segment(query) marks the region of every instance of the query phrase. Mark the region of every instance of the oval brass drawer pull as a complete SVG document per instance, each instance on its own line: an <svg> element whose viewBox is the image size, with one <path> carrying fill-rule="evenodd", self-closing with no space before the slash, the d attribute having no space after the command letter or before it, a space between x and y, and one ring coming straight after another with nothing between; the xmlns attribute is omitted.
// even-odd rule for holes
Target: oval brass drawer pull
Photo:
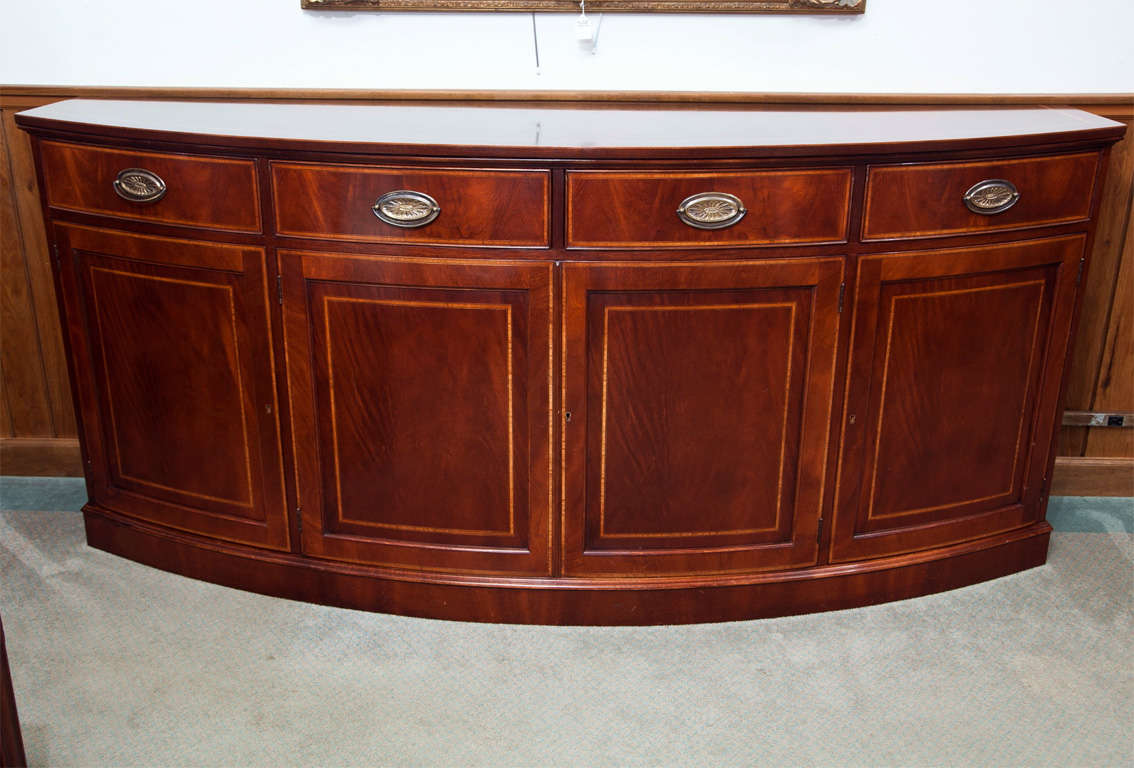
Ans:
<svg viewBox="0 0 1134 768"><path fill-rule="evenodd" d="M1017 188L1009 181L998 179L992 179L978 182L966 192L963 198L964 203L970 211L984 215L992 215L1004 212L1014 206L1020 198L1020 194Z"/></svg>
<svg viewBox="0 0 1134 768"><path fill-rule="evenodd" d="M696 228L709 230L722 229L734 225L744 217L747 211L739 197L726 193L710 192L692 195L681 202L676 213L683 223Z"/></svg>
<svg viewBox="0 0 1134 768"><path fill-rule="evenodd" d="M424 226L437 218L441 209L435 199L424 193L406 190L396 190L384 194L376 201L372 209L377 218L390 225L403 228L414 228Z"/></svg>
<svg viewBox="0 0 1134 768"><path fill-rule="evenodd" d="M113 183L113 187L118 196L128 201L138 203L149 203L156 202L166 195L167 188L166 183L157 174L145 169L135 168L128 168L119 172Z"/></svg>

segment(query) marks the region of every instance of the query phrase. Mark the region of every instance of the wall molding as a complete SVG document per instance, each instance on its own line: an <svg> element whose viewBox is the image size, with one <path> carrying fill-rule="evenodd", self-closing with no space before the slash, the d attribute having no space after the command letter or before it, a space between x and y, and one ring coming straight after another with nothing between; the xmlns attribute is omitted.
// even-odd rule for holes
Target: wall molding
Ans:
<svg viewBox="0 0 1134 768"><path fill-rule="evenodd" d="M82 463L78 438L0 438L0 474L23 476L83 476Z"/></svg>
<svg viewBox="0 0 1134 768"><path fill-rule="evenodd" d="M1108 116L1112 113L1134 117L1134 93L1077 94L928 94L699 92L677 91L601 91L316 89L95 86L0 85L0 107L66 98L220 100L400 102L449 102L635 104L709 105L754 106L785 105L846 108L931 106L1045 106L1062 105L1103 109Z"/></svg>
<svg viewBox="0 0 1134 768"><path fill-rule="evenodd" d="M1050 495L1073 496L1134 496L1134 458L1076 457L1059 456L1056 460L1051 486Z"/></svg>

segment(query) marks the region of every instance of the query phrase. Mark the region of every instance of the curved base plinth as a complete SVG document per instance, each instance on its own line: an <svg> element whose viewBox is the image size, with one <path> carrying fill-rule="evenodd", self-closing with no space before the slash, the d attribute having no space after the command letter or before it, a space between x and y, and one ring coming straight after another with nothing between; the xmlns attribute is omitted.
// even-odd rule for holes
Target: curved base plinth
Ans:
<svg viewBox="0 0 1134 768"><path fill-rule="evenodd" d="M88 505L84 509L87 539L91 546L151 566L201 580L273 596L370 611L449 620L558 625L655 625L744 620L850 608L921 596L966 586L1044 564L1051 530L1047 522L952 547L858 563L820 566L785 572L739 576L650 579L608 579L484 577L475 578L403 572L321 560L207 540L140 523Z"/></svg>

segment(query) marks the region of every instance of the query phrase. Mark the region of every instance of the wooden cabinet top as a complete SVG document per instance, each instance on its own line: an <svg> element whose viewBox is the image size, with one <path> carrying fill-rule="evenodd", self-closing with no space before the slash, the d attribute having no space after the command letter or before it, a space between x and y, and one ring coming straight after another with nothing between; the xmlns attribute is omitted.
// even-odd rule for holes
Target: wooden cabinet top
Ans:
<svg viewBox="0 0 1134 768"><path fill-rule="evenodd" d="M445 155L497 157L581 158L814 156L1018 147L1086 141L1116 141L1125 132L1123 124L1082 111L1067 109L932 110L906 111L779 111L740 109L660 109L389 105L339 105L129 101L71 99L18 114L17 123L30 130L251 148L330 149L366 154Z"/></svg>

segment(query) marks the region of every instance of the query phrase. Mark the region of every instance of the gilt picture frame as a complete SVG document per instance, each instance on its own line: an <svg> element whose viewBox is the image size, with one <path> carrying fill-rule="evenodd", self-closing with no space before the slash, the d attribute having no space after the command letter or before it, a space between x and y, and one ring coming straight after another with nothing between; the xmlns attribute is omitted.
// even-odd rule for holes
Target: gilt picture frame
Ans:
<svg viewBox="0 0 1134 768"><path fill-rule="evenodd" d="M591 12L722 13L753 14L759 13L798 14L864 14L867 0L587 0L586 9ZM301 0L301 7L306 10L345 11L442 11L446 12L463 11L535 12L569 13L578 11L580 7L578 0Z"/></svg>

